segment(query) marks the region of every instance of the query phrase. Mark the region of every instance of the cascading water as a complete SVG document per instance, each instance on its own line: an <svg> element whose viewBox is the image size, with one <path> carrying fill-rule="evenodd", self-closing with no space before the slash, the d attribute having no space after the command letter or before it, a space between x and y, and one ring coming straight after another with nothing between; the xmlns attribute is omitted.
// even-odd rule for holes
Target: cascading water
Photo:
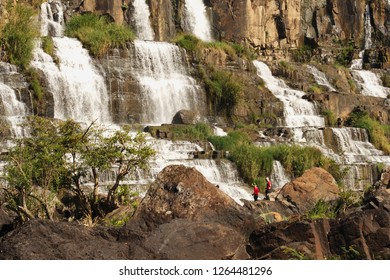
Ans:
<svg viewBox="0 0 390 280"><path fill-rule="evenodd" d="M371 183L368 180L373 178L373 166L379 163L390 164L390 156L384 156L382 151L378 150L369 142L367 133L364 129L348 127L340 128L327 128L319 130L321 122L316 123L311 121L317 125L310 130L306 130L299 134L305 139L304 143L318 148L326 155L345 167L348 167L347 175L344 179L344 184L352 189L362 189ZM286 95L291 95L295 98L299 98L302 94L288 88L283 81L274 78L267 65L261 62L255 61L254 63L258 70L258 74L264 81L266 85L274 95L282 100L280 97ZM288 122L292 114L301 114L301 111L286 108L291 104L285 101L285 114L287 126L293 129L295 134L300 127L295 127L297 122ZM312 110L307 110L315 121L320 117L316 113L313 106ZM301 120L301 125L304 126L305 122ZM365 174L370 171L370 175ZM301 119L299 118L291 118L294 119ZM364 180L359 178L365 178Z"/></svg>
<svg viewBox="0 0 390 280"><path fill-rule="evenodd" d="M204 175L208 181L219 186L220 189L227 194L239 204L243 205L241 199L250 200L253 199L248 188L239 178L238 172L230 161L223 159L217 161L209 159L194 159L194 151L204 151L199 145L186 141L175 141L156 139L149 139L151 145L157 152L156 158L150 162L150 168L148 172L138 171L132 178L127 178L122 184L131 185L133 190L137 189L143 196L148 185L156 179L159 172L165 167L171 165L182 165L194 168ZM107 184L114 182L115 174L107 173L103 181Z"/></svg>
<svg viewBox="0 0 390 280"><path fill-rule="evenodd" d="M372 48L372 31L370 10L369 5L366 5L365 16L365 33L364 50L359 53L359 58L352 61L351 67L352 73L355 80L361 87L361 93L366 96L371 96L375 97L386 98L390 93L390 89L383 86L380 78L376 73L367 70L363 70L363 57L365 50L368 50Z"/></svg>
<svg viewBox="0 0 390 280"><path fill-rule="evenodd" d="M212 35L210 22L207 15L206 8L202 0L185 0L185 10L184 27L185 31L193 34L202 40L208 42L213 41L213 37Z"/></svg>
<svg viewBox="0 0 390 280"><path fill-rule="evenodd" d="M189 67L184 50L173 44L153 41L154 34L150 27L149 16L149 7L144 0L140 1L135 0L133 4L134 10L134 17L140 17L136 24L137 35L139 40L135 40L133 54L131 61L132 72L139 84L142 97L142 110L141 123L146 124L159 125L163 123L171 123L174 116L178 111L184 109L196 111L201 111L204 106L201 95L203 94L201 88L189 74ZM237 203L242 204L241 199L253 199L244 184L239 181L237 172L231 162L226 160L194 159L194 151L202 151L201 147L189 142L149 139L157 153L156 159L150 163L151 168L149 172L139 172L132 178L128 178L124 183L139 189L141 194L150 183L156 178L158 173L166 166L174 164L180 164L195 168L200 172L211 182L234 199ZM201 13L200 16L192 17L193 31L204 40L211 40L211 34L207 35L210 28L205 25L206 15ZM190 8L198 7L201 3L204 9L203 1L190 1L189 6L192 13L199 12ZM110 176L103 181L110 182ZM217 133L224 133L220 128Z"/></svg>
<svg viewBox="0 0 390 280"><path fill-rule="evenodd" d="M132 17L132 22L136 32L137 36L138 39L143 40L154 40L154 33L152 27L151 29L150 20L150 15L149 6L147 5L145 0L134 0L132 3L134 10Z"/></svg>
<svg viewBox="0 0 390 280"><path fill-rule="evenodd" d="M133 66L133 71L139 83L143 97L142 102L142 123L149 124L154 124L171 123L174 116L180 109L195 110L199 110L201 106L198 101L201 88L192 77L188 75L188 69L185 53L177 46L169 43L161 42L149 42L137 40L134 42L135 56L132 62Z"/></svg>
<svg viewBox="0 0 390 280"><path fill-rule="evenodd" d="M78 40L65 37L53 37L57 62L49 55L44 52L38 45L34 51L34 57L31 66L42 71L47 82L47 90L52 94L54 102L54 117L60 119L67 119L71 118L77 121L87 123L95 121L102 123L107 123L111 122L108 107L109 100L104 78L95 67L87 51ZM63 18L62 5L56 5L58 16L54 18L57 25L52 24L53 18L52 13L43 13L41 16L42 29L52 26L59 28L53 34L62 34L62 26ZM42 3L42 11L47 11L51 7L49 3Z"/></svg>
<svg viewBox="0 0 390 280"><path fill-rule="evenodd" d="M390 163L390 157L384 155L383 151L377 149L369 142L369 138L366 130L364 129L352 127L346 127L342 128L331 128L334 140L336 143L336 153L342 156L341 163L348 164L357 164L380 163Z"/></svg>
<svg viewBox="0 0 390 280"><path fill-rule="evenodd" d="M365 70L356 70L352 72L354 77L356 81L361 87L361 93L366 96L370 96L382 98L387 98L390 93L390 88L385 87L382 85L382 81L380 77L375 73L371 71Z"/></svg>
<svg viewBox="0 0 390 280"><path fill-rule="evenodd" d="M40 18L41 24L41 36L52 36L61 37L63 34L63 26L64 22L63 15L63 9L62 5L60 1L50 0L41 4Z"/></svg>
<svg viewBox="0 0 390 280"><path fill-rule="evenodd" d="M24 131L20 125L28 112L26 105L22 102L17 99L15 91L7 85L0 82L0 111L2 116L3 114L10 125L12 135L17 138L20 138L24 136Z"/></svg>
<svg viewBox="0 0 390 280"><path fill-rule="evenodd" d="M365 14L365 26L364 24L365 30L365 37L364 48L365 50L370 49L371 49L372 45L372 31L371 20L371 16L369 4L366 5Z"/></svg>
<svg viewBox="0 0 390 280"><path fill-rule="evenodd" d="M274 189L278 189L283 187L286 183L290 182L291 180L290 176L286 173L284 168L280 162L281 161L273 161L272 173L271 174L270 179L272 183Z"/></svg>
<svg viewBox="0 0 390 280"><path fill-rule="evenodd" d="M302 98L305 94L304 92L292 89L287 86L283 80L275 78L272 74L269 68L265 63L258 61L253 61L253 63L257 69L257 73L264 81L267 87L277 98L283 102L284 108L285 125L292 128L307 127L324 127L325 125L324 119L318 115L314 105L308 101Z"/></svg>
<svg viewBox="0 0 390 280"><path fill-rule="evenodd" d="M315 67L310 65L307 65L307 67L314 77L317 84L321 85L325 87L330 91L332 92L336 92L336 89L331 85L326 76L325 73L324 73L320 71Z"/></svg>

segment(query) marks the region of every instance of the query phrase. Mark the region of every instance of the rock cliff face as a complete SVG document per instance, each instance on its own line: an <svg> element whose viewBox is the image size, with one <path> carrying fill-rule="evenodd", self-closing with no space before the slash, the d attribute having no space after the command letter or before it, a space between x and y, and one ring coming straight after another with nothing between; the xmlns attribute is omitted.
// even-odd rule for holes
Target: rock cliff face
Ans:
<svg viewBox="0 0 390 280"><path fill-rule="evenodd" d="M80 2L80 8L82 12L92 12L98 14L109 15L113 20L119 24L122 24L124 21L124 11L123 13L124 7L123 8L124 1L122 0L86 0L82 1L78 1Z"/></svg>
<svg viewBox="0 0 390 280"><path fill-rule="evenodd" d="M362 39L364 35L364 29L366 2L357 0L278 0L274 1L258 0L209 0L204 3L212 10L211 22L216 39L247 43L255 47L282 48L299 47L305 43L316 45L326 45L338 40L353 40L356 46L362 46ZM156 35L155 39L163 41L174 37L178 32L183 30L182 22L184 1L180 0L173 1L165 0L149 0L148 2L151 12L151 22ZM81 10L109 15L119 23L129 22L132 15L131 10L132 1L116 0L112 1L104 0L85 0L80 3ZM390 5L382 0L373 0L368 2L371 13L371 22L374 29L375 37L379 42L386 44L389 40L390 16Z"/></svg>

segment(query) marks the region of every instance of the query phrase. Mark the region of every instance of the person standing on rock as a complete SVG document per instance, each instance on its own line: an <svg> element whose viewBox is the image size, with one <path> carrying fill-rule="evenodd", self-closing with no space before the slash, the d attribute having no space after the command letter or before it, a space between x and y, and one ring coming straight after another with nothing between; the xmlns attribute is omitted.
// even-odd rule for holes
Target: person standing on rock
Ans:
<svg viewBox="0 0 390 280"><path fill-rule="evenodd" d="M272 188L272 184L269 178L270 177L266 177L266 180L267 184L266 182L265 195L265 199L267 200L271 199L269 197L269 193L270 193Z"/></svg>
<svg viewBox="0 0 390 280"><path fill-rule="evenodd" d="M258 186L254 183L252 183L252 185L254 189L253 188L253 193L254 201L257 201L258 200L259 190Z"/></svg>

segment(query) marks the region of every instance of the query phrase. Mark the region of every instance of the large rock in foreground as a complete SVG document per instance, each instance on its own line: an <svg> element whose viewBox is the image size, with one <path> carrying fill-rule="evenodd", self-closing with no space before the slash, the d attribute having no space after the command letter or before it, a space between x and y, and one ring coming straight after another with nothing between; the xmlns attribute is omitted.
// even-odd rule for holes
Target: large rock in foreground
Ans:
<svg viewBox="0 0 390 280"><path fill-rule="evenodd" d="M285 185L281 190L277 196L276 199L284 201L301 214L302 214L314 207L317 202L321 200L324 201L333 201L338 199L339 189L333 176L325 170L321 168L312 168L312 169L305 171L302 176Z"/></svg>
<svg viewBox="0 0 390 280"><path fill-rule="evenodd" d="M53 260L57 259L62 260L103 260L130 259L130 245L116 242L117 233L113 230L108 230L105 228L92 228L69 222L58 222L47 220L37 220L32 220L10 232L0 239L0 259L42 260L48 259Z"/></svg>
<svg viewBox="0 0 390 280"><path fill-rule="evenodd" d="M246 254L247 235L257 226L251 212L246 208L240 206L231 198L214 185L207 181L203 175L195 169L179 165L171 165L162 170L155 181L150 187L146 195L137 209L133 219L121 232L120 241L129 241L140 235L142 229L142 245L134 253L133 258L143 259L146 251L151 258L161 259L246 259L250 257Z"/></svg>
<svg viewBox="0 0 390 280"><path fill-rule="evenodd" d="M133 223L137 223L142 229L147 231L152 230L162 224L168 223L175 219L183 219L198 222L211 221L226 225L241 231L245 232L249 229L253 228L253 220L250 212L239 205L230 197L213 184L208 181L201 173L194 168L186 167L182 165L171 165L164 168L159 174L157 178L151 185L147 193L138 208L133 219Z"/></svg>

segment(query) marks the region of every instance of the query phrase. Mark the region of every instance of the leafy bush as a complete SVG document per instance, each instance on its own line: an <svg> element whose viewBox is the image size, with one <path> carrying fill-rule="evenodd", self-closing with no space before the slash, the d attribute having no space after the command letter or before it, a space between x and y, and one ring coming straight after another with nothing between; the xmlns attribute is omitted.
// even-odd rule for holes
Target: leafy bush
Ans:
<svg viewBox="0 0 390 280"><path fill-rule="evenodd" d="M205 80L206 85L206 89L212 102L214 111L217 112L224 112L229 118L233 112L235 107L238 103L243 86L233 74L225 71L213 71L210 76L210 77Z"/></svg>
<svg viewBox="0 0 390 280"><path fill-rule="evenodd" d="M337 63L338 63L343 66L348 67L352 60L354 52L354 46L351 44L347 45L349 46L342 47L339 51L338 56L337 54L336 59Z"/></svg>
<svg viewBox="0 0 390 280"><path fill-rule="evenodd" d="M240 174L246 182L258 181L263 182L265 177L269 176L272 171L274 160L280 161L283 166L288 173L295 177L301 176L305 170L315 167L321 167L329 171L339 184L346 173L345 169L343 169L333 160L324 156L321 151L313 147L307 147L283 145L277 145L269 147L259 147L252 145L250 138L246 133L239 131L234 131L225 136L212 136L207 139L213 144L216 149L221 150L229 151L229 158L235 163Z"/></svg>
<svg viewBox="0 0 390 280"><path fill-rule="evenodd" d="M213 134L212 129L208 124L200 123L194 125L176 126L173 129L173 138L176 139L197 140L206 140L209 136Z"/></svg>
<svg viewBox="0 0 390 280"><path fill-rule="evenodd" d="M199 39L195 36L191 34L182 34L178 36L172 41L175 43L179 46L187 50L188 51L193 51L201 44L201 40Z"/></svg>
<svg viewBox="0 0 390 280"><path fill-rule="evenodd" d="M328 126L332 127L336 127L337 125L337 119L335 113L330 110L325 110L323 111L322 112L322 113L325 117L326 123L327 121Z"/></svg>
<svg viewBox="0 0 390 280"><path fill-rule="evenodd" d="M307 212L307 214L308 218L313 219L331 218L335 218L337 215L336 209L335 208L330 202L326 202L322 200L319 200L313 208Z"/></svg>
<svg viewBox="0 0 390 280"><path fill-rule="evenodd" d="M237 56L246 58L251 61L257 58L257 56L253 49L248 48L240 44L234 43L231 44L231 45L235 51L235 52Z"/></svg>
<svg viewBox="0 0 390 280"><path fill-rule="evenodd" d="M4 56L2 59L19 66L27 68L33 56L34 40L39 36L39 29L32 19L34 15L34 11L31 7L21 4L17 4L11 9L8 21L4 26L1 31L0 45L2 50L4 50Z"/></svg>
<svg viewBox="0 0 390 280"><path fill-rule="evenodd" d="M70 37L77 37L91 53L94 57L100 57L106 53L110 48L121 47L125 46L126 42L134 40L135 36L133 32L129 27L121 26L109 21L108 17L93 15L95 14L85 14L72 17L70 21L66 24L65 34Z"/></svg>
<svg viewBox="0 0 390 280"><path fill-rule="evenodd" d="M214 146L217 150L231 151L235 148L241 145L246 144L250 144L251 142L250 138L249 137L245 132L237 131L231 131L233 132L229 132L227 136L210 136L208 139Z"/></svg>

